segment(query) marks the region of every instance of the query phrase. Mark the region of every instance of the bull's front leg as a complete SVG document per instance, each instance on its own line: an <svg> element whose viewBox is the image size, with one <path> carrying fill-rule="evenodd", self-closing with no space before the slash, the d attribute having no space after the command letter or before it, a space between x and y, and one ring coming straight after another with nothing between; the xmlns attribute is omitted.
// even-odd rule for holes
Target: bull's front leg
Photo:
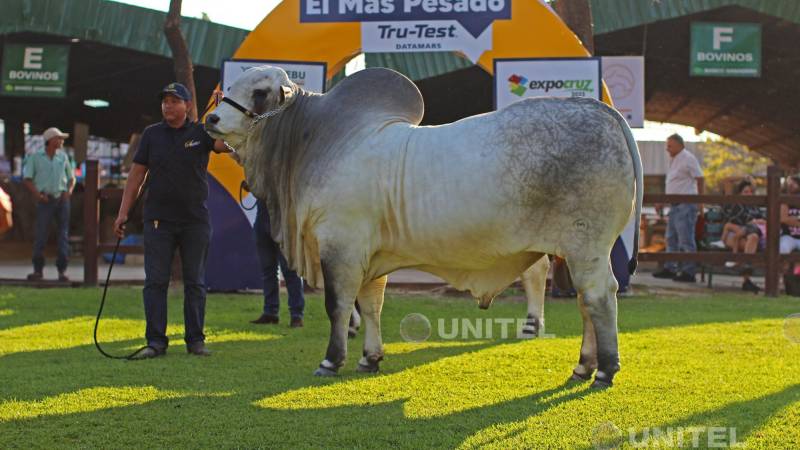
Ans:
<svg viewBox="0 0 800 450"><path fill-rule="evenodd" d="M321 262L325 291L325 307L330 323L330 336L325 358L313 374L317 376L331 376L336 375L339 369L344 363L346 358L349 320L352 313L357 292L361 284L360 266L341 258L324 259L324 256Z"/></svg>
<svg viewBox="0 0 800 450"><path fill-rule="evenodd" d="M525 325L522 329L521 337L524 339L529 339L537 337L544 331L544 305L547 275L550 265L548 256L544 255L523 273L521 277L522 284L526 295L528 307L527 312L527 319Z"/></svg>

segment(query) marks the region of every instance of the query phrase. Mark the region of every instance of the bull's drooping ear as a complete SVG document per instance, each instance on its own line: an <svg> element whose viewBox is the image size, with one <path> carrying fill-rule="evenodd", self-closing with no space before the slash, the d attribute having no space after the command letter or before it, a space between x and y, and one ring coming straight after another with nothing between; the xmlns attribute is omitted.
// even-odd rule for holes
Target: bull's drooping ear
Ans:
<svg viewBox="0 0 800 450"><path fill-rule="evenodd" d="M286 101L291 99L293 96L293 91L290 87L286 86L281 86L280 89L280 105L283 105Z"/></svg>

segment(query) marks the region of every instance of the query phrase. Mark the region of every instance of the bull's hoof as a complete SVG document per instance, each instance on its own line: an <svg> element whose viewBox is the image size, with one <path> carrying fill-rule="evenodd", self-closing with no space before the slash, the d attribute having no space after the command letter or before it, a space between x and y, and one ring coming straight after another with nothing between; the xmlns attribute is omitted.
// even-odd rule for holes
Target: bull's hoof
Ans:
<svg viewBox="0 0 800 450"><path fill-rule="evenodd" d="M314 375L314 376L327 377L337 376L338 372L335 370L323 367L320 367L315 370Z"/></svg>
<svg viewBox="0 0 800 450"><path fill-rule="evenodd" d="M535 325L526 324L522 329L518 336L522 339L534 339L539 337L539 327Z"/></svg>
<svg viewBox="0 0 800 450"><path fill-rule="evenodd" d="M350 328L348 330L348 338L350 338L351 339L356 337L357 335L358 329Z"/></svg>
<svg viewBox="0 0 800 450"><path fill-rule="evenodd" d="M606 389L612 387L613 383L611 381L595 378L595 381L591 384L591 388L594 389Z"/></svg>
<svg viewBox="0 0 800 450"><path fill-rule="evenodd" d="M568 381L579 382L585 382L590 380L591 378L591 373L584 375L579 374L576 372L574 370L572 374Z"/></svg>
<svg viewBox="0 0 800 450"><path fill-rule="evenodd" d="M374 373L372 374L379 372L379 366L377 363L373 364L365 365L359 362L357 365L356 371L360 373Z"/></svg>

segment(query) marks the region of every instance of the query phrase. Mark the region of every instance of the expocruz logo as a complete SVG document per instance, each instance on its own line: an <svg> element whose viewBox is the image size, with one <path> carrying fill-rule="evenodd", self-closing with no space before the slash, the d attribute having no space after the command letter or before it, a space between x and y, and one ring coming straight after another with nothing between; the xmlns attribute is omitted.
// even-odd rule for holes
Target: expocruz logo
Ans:
<svg viewBox="0 0 800 450"><path fill-rule="evenodd" d="M509 88L512 94L522 97L527 90L538 90L546 93L551 90L564 90L571 91L573 96L584 96L586 92L593 92L593 80L589 79L575 80L533 80L529 81L526 77L516 74L512 74L509 78Z"/></svg>
<svg viewBox="0 0 800 450"><path fill-rule="evenodd" d="M527 78L514 74L513 74L508 78L509 84L509 88L512 93L518 96L522 97L527 90L526 85L528 82Z"/></svg>

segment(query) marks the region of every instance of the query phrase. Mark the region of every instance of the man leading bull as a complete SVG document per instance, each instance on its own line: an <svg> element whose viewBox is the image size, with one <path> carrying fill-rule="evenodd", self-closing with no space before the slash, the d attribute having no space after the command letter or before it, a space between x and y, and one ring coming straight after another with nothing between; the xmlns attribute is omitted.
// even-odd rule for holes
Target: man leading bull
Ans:
<svg viewBox="0 0 800 450"><path fill-rule="evenodd" d="M210 152L225 153L230 152L222 140L211 138L200 123L190 121L187 114L192 100L189 90L181 83L170 83L160 93L162 121L147 127L142 135L125 188L121 205L114 226L116 235L122 238L129 213L141 186L147 177L147 194L144 205L145 282L143 293L146 322L146 337L148 348L137 354L138 359L158 357L166 353L168 342L166 333L167 319L167 297L174 251L180 251L184 289L184 307L185 341L189 355L208 356L211 352L205 347L204 322L206 295L205 272L211 229L206 201L208 196L207 168Z"/></svg>

